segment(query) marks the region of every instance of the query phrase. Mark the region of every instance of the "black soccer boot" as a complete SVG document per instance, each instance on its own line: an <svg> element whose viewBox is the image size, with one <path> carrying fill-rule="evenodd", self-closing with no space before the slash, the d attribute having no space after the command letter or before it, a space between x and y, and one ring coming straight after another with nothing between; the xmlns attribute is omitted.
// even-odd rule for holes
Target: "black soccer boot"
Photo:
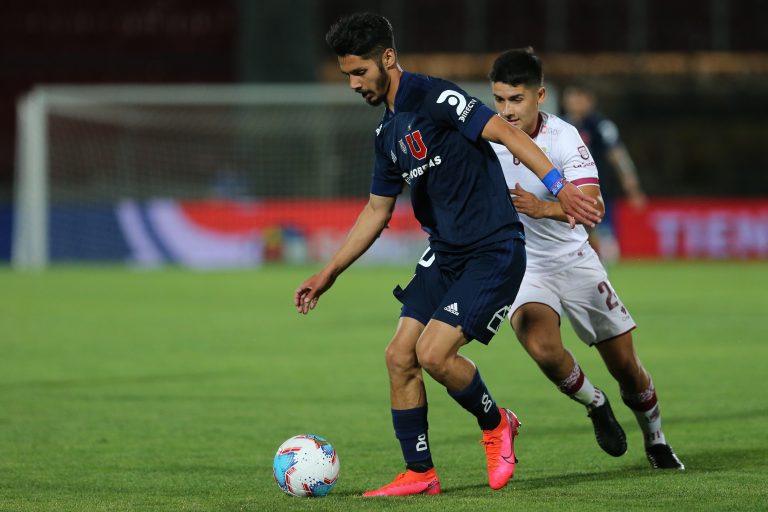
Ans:
<svg viewBox="0 0 768 512"><path fill-rule="evenodd" d="M588 415L592 421L596 440L599 446L607 453L612 456L617 457L623 455L627 450L627 445L625 433L621 426L616 419L607 397L603 392L606 401L600 406L587 406Z"/></svg>
<svg viewBox="0 0 768 512"><path fill-rule="evenodd" d="M685 466L677 456L670 446L666 444L654 444L646 447L646 454L651 466L655 469L671 469L684 470Z"/></svg>

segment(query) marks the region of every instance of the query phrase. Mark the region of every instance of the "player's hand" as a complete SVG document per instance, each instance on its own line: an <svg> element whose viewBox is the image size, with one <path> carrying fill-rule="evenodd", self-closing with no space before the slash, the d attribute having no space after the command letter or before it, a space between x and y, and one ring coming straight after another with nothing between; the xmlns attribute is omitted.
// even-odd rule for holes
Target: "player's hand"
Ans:
<svg viewBox="0 0 768 512"><path fill-rule="evenodd" d="M546 217L545 205L544 201L539 200L535 195L522 188L520 184L516 183L514 188L508 190L513 195L512 200L517 211L535 219L540 219Z"/></svg>
<svg viewBox="0 0 768 512"><path fill-rule="evenodd" d="M320 296L331 287L336 278L325 272L321 272L314 275L305 281L296 289L294 297L294 304L298 312L305 315L311 310L315 308Z"/></svg>
<svg viewBox="0 0 768 512"><path fill-rule="evenodd" d="M594 207L598 204L597 199L592 198L583 193L579 188L567 181L557 197L565 214L574 218L576 222L592 227L597 223L601 222L601 212Z"/></svg>
<svg viewBox="0 0 768 512"><path fill-rule="evenodd" d="M550 218L547 209L548 203L539 199L538 197L521 187L520 183L516 183L514 188L508 190L512 195L512 201L517 211L535 219ZM574 217L566 214L565 217L571 229L575 229L576 221Z"/></svg>

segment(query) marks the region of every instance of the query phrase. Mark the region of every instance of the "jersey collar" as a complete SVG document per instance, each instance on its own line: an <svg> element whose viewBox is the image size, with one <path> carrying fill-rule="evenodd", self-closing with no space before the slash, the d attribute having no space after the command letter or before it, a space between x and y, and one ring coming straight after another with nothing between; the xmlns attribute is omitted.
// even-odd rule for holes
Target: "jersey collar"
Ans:
<svg viewBox="0 0 768 512"><path fill-rule="evenodd" d="M539 134L540 131L543 124L543 116L541 112L538 112L537 117L537 123L533 133L529 135L531 139L535 139Z"/></svg>
<svg viewBox="0 0 768 512"><path fill-rule="evenodd" d="M397 92L395 97L394 112L389 111L394 114L404 111L411 111L413 106L414 99L415 99L411 93L413 74L404 70L401 75Z"/></svg>

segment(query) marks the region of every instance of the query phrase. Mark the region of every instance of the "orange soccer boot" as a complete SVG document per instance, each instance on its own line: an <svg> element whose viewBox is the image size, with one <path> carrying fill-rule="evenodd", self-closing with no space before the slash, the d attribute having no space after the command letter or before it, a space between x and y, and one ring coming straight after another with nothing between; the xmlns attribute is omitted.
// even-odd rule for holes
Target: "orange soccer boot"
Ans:
<svg viewBox="0 0 768 512"><path fill-rule="evenodd" d="M421 494L430 495L435 495L440 493L440 483L433 467L426 472L422 473L408 470L396 476L392 482L378 489L369 491L363 494L364 497L394 496L405 496Z"/></svg>
<svg viewBox="0 0 768 512"><path fill-rule="evenodd" d="M484 445L487 459L488 477L490 487L496 490L504 487L513 475L517 460L514 450L514 439L518 433L520 422L514 413L508 409L500 408L501 422L494 430L483 430L483 440L481 441Z"/></svg>

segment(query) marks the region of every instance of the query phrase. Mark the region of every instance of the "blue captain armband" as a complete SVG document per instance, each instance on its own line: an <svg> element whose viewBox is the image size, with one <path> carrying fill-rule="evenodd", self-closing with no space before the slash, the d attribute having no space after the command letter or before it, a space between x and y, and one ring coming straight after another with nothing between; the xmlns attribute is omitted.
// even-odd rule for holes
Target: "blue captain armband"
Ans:
<svg viewBox="0 0 768 512"><path fill-rule="evenodd" d="M548 190L555 196L560 192L567 182L567 181L563 175L561 175L557 168L554 168L546 174L541 180Z"/></svg>

